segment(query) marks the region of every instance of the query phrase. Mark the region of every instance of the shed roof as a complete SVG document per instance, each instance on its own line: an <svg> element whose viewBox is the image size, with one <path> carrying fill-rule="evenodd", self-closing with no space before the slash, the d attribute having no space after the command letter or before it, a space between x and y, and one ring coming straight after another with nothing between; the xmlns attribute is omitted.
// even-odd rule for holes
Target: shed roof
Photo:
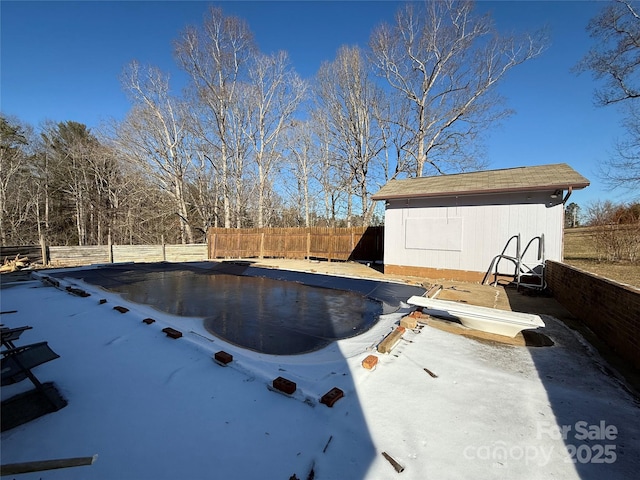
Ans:
<svg viewBox="0 0 640 480"><path fill-rule="evenodd" d="M398 199L422 197L440 197L456 195L463 195L527 191L579 189L584 188L590 184L589 180L581 175L565 163L474 172L395 180L392 180L382 187L372 198L376 200Z"/></svg>

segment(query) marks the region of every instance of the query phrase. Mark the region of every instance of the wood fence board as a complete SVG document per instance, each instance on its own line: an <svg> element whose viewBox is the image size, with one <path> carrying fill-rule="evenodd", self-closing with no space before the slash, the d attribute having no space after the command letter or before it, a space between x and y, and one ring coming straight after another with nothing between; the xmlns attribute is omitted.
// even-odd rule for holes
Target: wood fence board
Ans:
<svg viewBox="0 0 640 480"><path fill-rule="evenodd" d="M330 260L363 260L374 261L383 259L382 243L383 227L368 227L334 228L314 227L310 228L284 228L238 229L210 228L208 234L208 251L209 259L222 258L239 258L266 257L289 258L324 258Z"/></svg>
<svg viewBox="0 0 640 480"><path fill-rule="evenodd" d="M51 264L57 266L69 266L95 264L109 263L109 245L101 246L52 246L48 247Z"/></svg>
<svg viewBox="0 0 640 480"><path fill-rule="evenodd" d="M207 259L207 244L187 244L185 245L165 245L165 260L171 262L202 261Z"/></svg>
<svg viewBox="0 0 640 480"><path fill-rule="evenodd" d="M163 246L161 245L113 245L113 263L128 262L155 262L164 261Z"/></svg>
<svg viewBox="0 0 640 480"><path fill-rule="evenodd" d="M178 245L124 245L82 246L52 246L48 247L51 264L55 266L73 266L94 264L128 262L151 262L168 261L173 262L196 261L205 261L208 257L206 244Z"/></svg>

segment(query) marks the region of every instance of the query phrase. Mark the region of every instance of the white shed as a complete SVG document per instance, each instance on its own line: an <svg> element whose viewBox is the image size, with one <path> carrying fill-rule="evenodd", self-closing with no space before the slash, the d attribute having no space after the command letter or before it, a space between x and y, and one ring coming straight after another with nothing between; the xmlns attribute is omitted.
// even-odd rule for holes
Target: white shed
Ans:
<svg viewBox="0 0 640 480"><path fill-rule="evenodd" d="M542 265L545 259L562 261L563 251L564 205L573 190L584 188L591 182L565 163L397 180L389 181L372 199L386 201L384 259L385 273L421 276L480 282L498 255L520 259L525 266ZM516 262L507 258L500 258L499 273L516 273ZM518 239L521 247L517 252Z"/></svg>

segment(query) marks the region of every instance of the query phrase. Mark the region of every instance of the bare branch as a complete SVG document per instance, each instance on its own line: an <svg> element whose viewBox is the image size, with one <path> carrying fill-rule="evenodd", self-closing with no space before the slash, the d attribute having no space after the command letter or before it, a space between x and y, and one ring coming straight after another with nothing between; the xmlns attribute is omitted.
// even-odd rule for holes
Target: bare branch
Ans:
<svg viewBox="0 0 640 480"><path fill-rule="evenodd" d="M415 149L415 162L411 174L422 177L426 164L443 174L456 164L454 157L463 157L467 146L480 132L510 112L499 108L501 100L493 91L496 84L501 81L509 70L541 54L547 44L544 31L521 38L500 36L495 30L488 16L476 16L473 12L473 2L444 0L426 2L425 10L410 4L399 12L393 25L382 24L371 36L370 45L377 70L399 94L408 101L414 114L403 127L412 133L411 148Z"/></svg>

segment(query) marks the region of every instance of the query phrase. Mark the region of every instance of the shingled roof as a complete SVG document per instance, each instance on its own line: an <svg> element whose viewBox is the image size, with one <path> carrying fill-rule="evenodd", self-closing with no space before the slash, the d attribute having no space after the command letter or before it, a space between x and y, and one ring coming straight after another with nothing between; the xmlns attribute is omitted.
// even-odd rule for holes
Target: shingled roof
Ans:
<svg viewBox="0 0 640 480"><path fill-rule="evenodd" d="M434 197L526 191L581 189L589 185L590 181L564 163L493 170L396 180L392 180L382 187L379 192L371 197L375 200L381 200L426 197Z"/></svg>

